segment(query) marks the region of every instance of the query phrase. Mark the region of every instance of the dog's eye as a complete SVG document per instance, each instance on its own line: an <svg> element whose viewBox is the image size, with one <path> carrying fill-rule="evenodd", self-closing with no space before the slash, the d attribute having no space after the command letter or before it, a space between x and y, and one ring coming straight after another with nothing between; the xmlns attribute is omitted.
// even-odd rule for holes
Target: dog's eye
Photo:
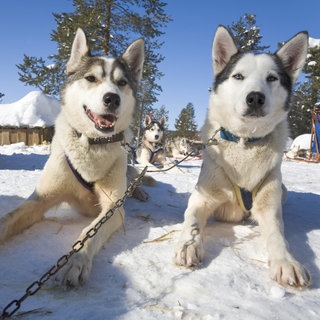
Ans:
<svg viewBox="0 0 320 320"><path fill-rule="evenodd" d="M267 82L273 82L278 80L278 78L272 75L269 75L267 78Z"/></svg>
<svg viewBox="0 0 320 320"><path fill-rule="evenodd" d="M127 85L127 81L123 79L122 79L117 82L118 86L122 87Z"/></svg>
<svg viewBox="0 0 320 320"><path fill-rule="evenodd" d="M96 77L92 75L88 75L90 76L86 76L85 78L87 81L92 83L97 81Z"/></svg>
<svg viewBox="0 0 320 320"><path fill-rule="evenodd" d="M238 73L232 76L232 77L237 80L244 80L244 76L240 73Z"/></svg>

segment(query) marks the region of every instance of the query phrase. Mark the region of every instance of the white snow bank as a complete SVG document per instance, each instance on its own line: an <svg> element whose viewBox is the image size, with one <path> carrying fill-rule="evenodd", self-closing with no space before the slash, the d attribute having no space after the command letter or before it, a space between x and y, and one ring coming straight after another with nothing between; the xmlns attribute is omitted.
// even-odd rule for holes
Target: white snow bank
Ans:
<svg viewBox="0 0 320 320"><path fill-rule="evenodd" d="M291 145L290 149L293 150L309 150L310 148L311 138L311 134L302 134L295 138Z"/></svg>
<svg viewBox="0 0 320 320"><path fill-rule="evenodd" d="M320 39L315 39L311 37L309 37L309 47L316 47L316 46L320 47Z"/></svg>
<svg viewBox="0 0 320 320"><path fill-rule="evenodd" d="M7 126L20 127L24 126L35 127L41 127L52 126L60 110L60 102L56 99L52 97L46 95L41 92L37 91L32 91L21 99L13 103L7 104L0 104L0 126Z"/></svg>

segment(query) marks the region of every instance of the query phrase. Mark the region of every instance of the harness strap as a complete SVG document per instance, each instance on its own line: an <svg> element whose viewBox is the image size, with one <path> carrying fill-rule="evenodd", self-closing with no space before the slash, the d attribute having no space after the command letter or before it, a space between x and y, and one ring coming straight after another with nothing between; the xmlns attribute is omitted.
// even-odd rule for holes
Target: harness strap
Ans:
<svg viewBox="0 0 320 320"><path fill-rule="evenodd" d="M232 183L234 190L236 194L237 201L244 213L246 218L250 216L253 203L260 188L265 179L262 179L258 184L253 190L252 192L249 191L243 188L241 188L237 185Z"/></svg>
<svg viewBox="0 0 320 320"><path fill-rule="evenodd" d="M163 147L162 146L158 147L158 145L155 145L156 150L152 150L151 148L147 147L150 152L150 156L149 161L151 163L154 157L158 152L163 150Z"/></svg>
<svg viewBox="0 0 320 320"><path fill-rule="evenodd" d="M71 162L67 155L65 153L65 158L69 166L69 167L73 173L80 184L92 193L94 193L94 182L90 182L86 181L74 167Z"/></svg>

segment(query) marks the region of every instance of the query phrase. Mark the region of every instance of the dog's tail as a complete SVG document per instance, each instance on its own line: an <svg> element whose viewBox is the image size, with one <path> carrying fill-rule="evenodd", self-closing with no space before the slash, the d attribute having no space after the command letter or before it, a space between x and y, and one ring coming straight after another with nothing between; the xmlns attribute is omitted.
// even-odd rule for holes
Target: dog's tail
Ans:
<svg viewBox="0 0 320 320"><path fill-rule="evenodd" d="M141 173L139 169L136 167L132 165L128 164L127 167L127 176L130 181L136 178ZM156 185L156 181L152 176L148 175L144 175L142 182L143 185L148 186L154 187Z"/></svg>

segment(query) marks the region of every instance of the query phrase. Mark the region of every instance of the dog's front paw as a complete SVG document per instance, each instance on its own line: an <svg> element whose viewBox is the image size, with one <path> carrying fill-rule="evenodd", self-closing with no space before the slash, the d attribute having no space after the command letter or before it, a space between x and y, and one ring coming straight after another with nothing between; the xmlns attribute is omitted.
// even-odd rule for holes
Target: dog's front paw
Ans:
<svg viewBox="0 0 320 320"><path fill-rule="evenodd" d="M309 286L311 283L311 278L307 270L301 265L297 261L293 260L282 259L278 260L269 261L270 273L271 278L276 281L283 286L289 286L297 288L301 288Z"/></svg>
<svg viewBox="0 0 320 320"><path fill-rule="evenodd" d="M135 188L132 194L132 196L140 201L143 201L144 202L148 200L149 196L147 192L142 188L138 186L138 187Z"/></svg>
<svg viewBox="0 0 320 320"><path fill-rule="evenodd" d="M204 255L204 250L201 236L198 231L198 234L193 234L191 239L185 240L182 236L176 247L175 252L174 261L176 265L188 267L198 266L202 262Z"/></svg>
<svg viewBox="0 0 320 320"><path fill-rule="evenodd" d="M83 284L88 278L90 274L92 266L92 262L89 258L85 253L78 252L71 256L69 260L65 266L61 270L57 275L56 280L60 283L62 287L68 288L74 288L79 286Z"/></svg>

